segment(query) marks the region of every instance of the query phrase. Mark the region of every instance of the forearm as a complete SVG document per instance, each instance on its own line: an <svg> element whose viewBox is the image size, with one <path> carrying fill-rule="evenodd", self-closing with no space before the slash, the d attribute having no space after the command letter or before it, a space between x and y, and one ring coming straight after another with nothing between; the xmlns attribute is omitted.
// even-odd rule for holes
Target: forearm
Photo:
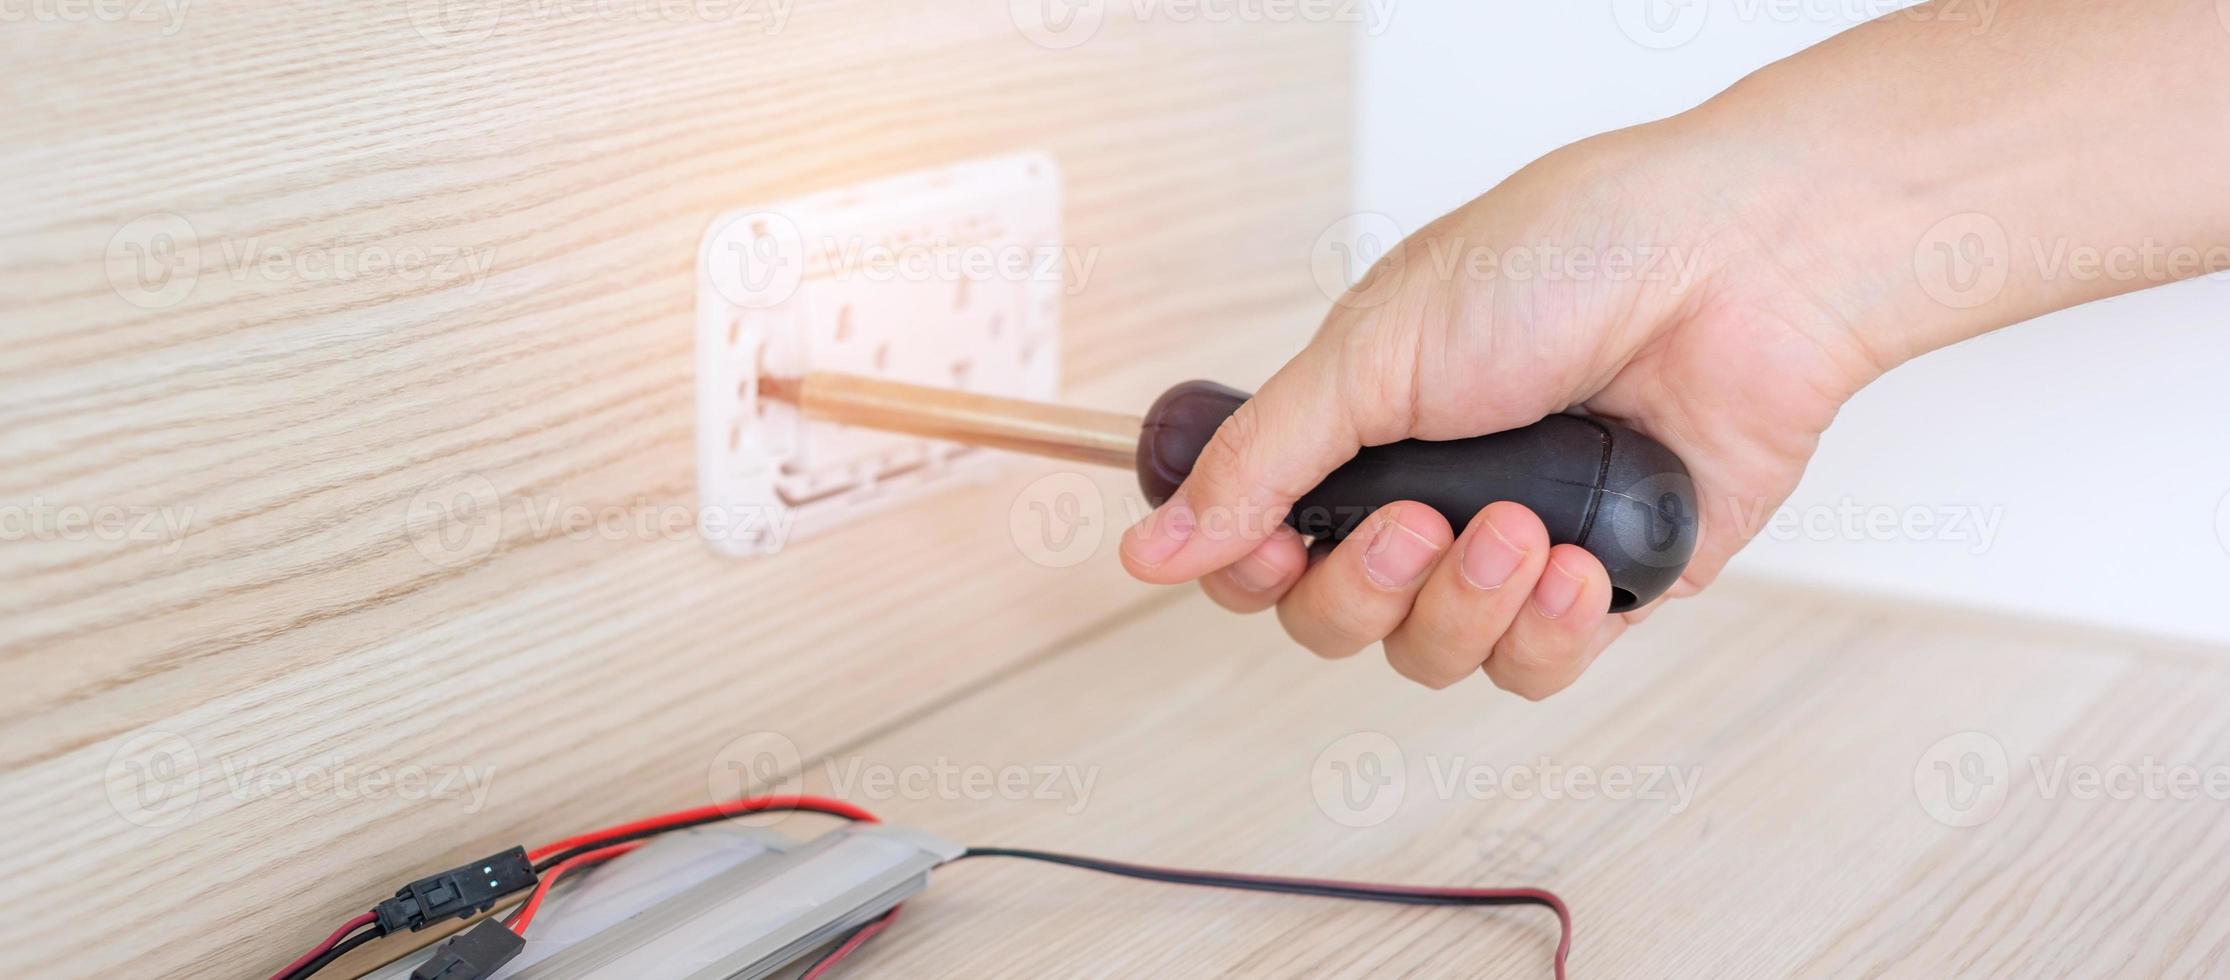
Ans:
<svg viewBox="0 0 2230 980"><path fill-rule="evenodd" d="M1682 124L1751 144L1740 158L1758 169L1758 200L1729 202L1752 241L1781 250L1778 259L1797 280L1838 284L1821 298L1857 332L1884 367L1964 338L2061 308L2230 267L2230 3L2200 0L1960 0L1917 7L1870 23L1760 72L1693 113Z"/></svg>

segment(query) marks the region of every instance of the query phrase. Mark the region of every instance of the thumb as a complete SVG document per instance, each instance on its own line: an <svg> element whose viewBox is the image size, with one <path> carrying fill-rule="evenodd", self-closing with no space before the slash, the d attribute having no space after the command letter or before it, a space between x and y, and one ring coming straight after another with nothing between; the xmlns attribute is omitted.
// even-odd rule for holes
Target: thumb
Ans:
<svg viewBox="0 0 2230 980"><path fill-rule="evenodd" d="M1120 547L1123 563L1133 576L1158 585L1188 581L1227 566L1250 553L1280 527L1295 501L1366 445L1396 441L1409 435L1408 391L1414 381L1416 335L1388 328L1384 311L1343 302L1334 309L1316 339L1226 419L1203 448L1189 475L1167 501L1126 533Z"/></svg>
<svg viewBox="0 0 2230 980"><path fill-rule="evenodd" d="M1200 453L1184 483L1163 504L1124 534L1119 550L1124 566L1135 577L1154 584L1173 584L1198 578L1247 556L1279 529L1295 501L1367 445L1390 443L1410 436L1420 337L1414 327L1433 312L1442 292L1410 255L1416 235L1398 242L1337 300L1313 340L1222 423Z"/></svg>
<svg viewBox="0 0 2230 980"><path fill-rule="evenodd" d="M1119 550L1125 567L1136 577L1159 585L1189 581L1228 565L1250 553L1280 525L1296 499L1356 453L1361 446L1338 393L1336 360L1313 345L1284 367L1216 428L1180 488L1123 536Z"/></svg>

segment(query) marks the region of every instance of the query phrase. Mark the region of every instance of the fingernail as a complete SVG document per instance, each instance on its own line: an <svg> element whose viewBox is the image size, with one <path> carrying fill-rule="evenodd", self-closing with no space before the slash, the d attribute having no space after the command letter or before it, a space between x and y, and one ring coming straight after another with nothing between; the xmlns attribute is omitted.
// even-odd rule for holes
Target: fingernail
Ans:
<svg viewBox="0 0 2230 980"><path fill-rule="evenodd" d="M1413 583L1427 571L1440 553L1440 549L1395 519L1386 519L1382 523L1364 555L1364 569L1368 577L1381 588L1392 590L1405 587Z"/></svg>
<svg viewBox="0 0 2230 980"><path fill-rule="evenodd" d="M1552 558L1533 593L1533 600L1539 612L1547 618L1558 618L1570 610L1583 588L1585 579L1565 568L1559 561Z"/></svg>
<svg viewBox="0 0 2230 980"><path fill-rule="evenodd" d="M1250 592L1264 592L1278 585L1285 577L1283 572L1257 554L1249 554L1230 567L1232 577L1239 586Z"/></svg>
<svg viewBox="0 0 2230 980"><path fill-rule="evenodd" d="M1181 499L1171 499L1127 534L1124 549L1134 561L1149 567L1158 566L1176 554L1193 534L1196 524L1194 514Z"/></svg>
<svg viewBox="0 0 2230 980"><path fill-rule="evenodd" d="M1523 562L1525 553L1501 534L1491 521L1480 521L1481 533L1474 534L1466 543L1458 565L1459 574L1472 588L1490 590L1501 587Z"/></svg>

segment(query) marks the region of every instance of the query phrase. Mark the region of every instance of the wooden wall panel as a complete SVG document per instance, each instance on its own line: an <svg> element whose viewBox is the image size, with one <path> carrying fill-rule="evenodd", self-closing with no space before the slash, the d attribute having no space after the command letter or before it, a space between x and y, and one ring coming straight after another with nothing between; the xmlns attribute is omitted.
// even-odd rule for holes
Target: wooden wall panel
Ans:
<svg viewBox="0 0 2230 980"><path fill-rule="evenodd" d="M970 157L1043 148L1065 167L1068 239L1099 258L1067 303L1067 384L1079 401L1121 407L1192 373L1255 382L1309 330L1323 303L1308 278L1312 240L1346 208L1350 25L1141 19L1118 3L1090 42L1064 50L1032 45L998 2L852 2L738 3L735 16L698 19L695 5L527 3L420 2L197 2L177 20L9 23L0 148L0 516L0 636L0 829L16 844L0 862L0 946L11 975L209 976L265 972L411 871L608 818L701 801L720 787L723 745L752 732L777 732L807 758L853 742L1138 604L1107 545L1082 567L1041 568L1009 540L1009 506L1044 466L1017 462L990 485L956 491L758 563L718 559L686 534L562 535L535 524L554 507L659 514L692 508L691 310L696 239L716 211ZM482 479L503 502L499 537L463 561L431 561L409 535L414 497ZM341 774L481 773L480 790L354 792L271 781ZM332 263L406 254L457 258L430 269L339 275ZM1095 475L1119 524L1126 478ZM187 291L138 274L198 268ZM170 788L184 808L132 794Z"/></svg>

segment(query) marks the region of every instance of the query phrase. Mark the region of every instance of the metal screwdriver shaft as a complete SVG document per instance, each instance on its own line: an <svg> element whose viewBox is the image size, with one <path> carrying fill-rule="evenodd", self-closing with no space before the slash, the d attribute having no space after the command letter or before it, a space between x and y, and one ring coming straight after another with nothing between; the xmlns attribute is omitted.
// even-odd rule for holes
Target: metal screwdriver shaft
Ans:
<svg viewBox="0 0 2230 980"><path fill-rule="evenodd" d="M812 372L797 378L760 377L760 396L796 405L808 418L1095 464L1129 468L1135 464L1141 428L1139 416L956 391L831 372Z"/></svg>
<svg viewBox="0 0 2230 980"><path fill-rule="evenodd" d="M1554 414L1523 428L1446 441L1406 440L1363 448L1284 508L1283 521L1305 537L1337 542L1357 530L1367 517L1396 502L1415 501L1437 509L1453 528L1464 526L1491 502L1511 501L1531 509L1547 527L1552 543L1581 545L1603 562L1611 581L1610 609L1618 613L1647 604L1676 583L1692 554L1698 525L1695 489L1686 468L1671 450L1642 433L1603 419ZM1143 417L968 393L843 374L814 372L799 378L759 378L762 396L795 404L809 417L869 428L1135 470L1146 499L1159 507L1183 486L1220 426L1250 399L1246 393L1210 382L1189 380L1159 396Z"/></svg>

